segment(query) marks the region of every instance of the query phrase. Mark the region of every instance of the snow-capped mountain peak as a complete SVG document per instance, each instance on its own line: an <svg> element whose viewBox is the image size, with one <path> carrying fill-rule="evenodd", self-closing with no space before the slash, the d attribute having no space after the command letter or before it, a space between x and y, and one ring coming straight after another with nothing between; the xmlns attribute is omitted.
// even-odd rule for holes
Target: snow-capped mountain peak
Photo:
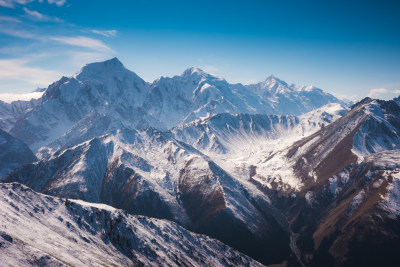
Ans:
<svg viewBox="0 0 400 267"><path fill-rule="evenodd" d="M283 93L286 91L290 90L290 89L287 83L281 80L273 75L268 76L265 80L261 82L256 84L248 85L248 87L256 93L261 96L271 96L277 93Z"/></svg>
<svg viewBox="0 0 400 267"><path fill-rule="evenodd" d="M206 80L218 80L225 81L224 79L213 74L207 72L199 68L195 67L191 67L187 69L182 73L181 77L189 77L198 78L202 78Z"/></svg>
<svg viewBox="0 0 400 267"><path fill-rule="evenodd" d="M133 80L139 80L142 84L144 81L133 72L125 68L123 64L116 58L114 58L106 61L91 63L84 66L81 70L76 73L73 77L74 78L80 81L87 81L85 80L93 81L97 81L101 82L105 80L115 78L119 79L124 78L127 76Z"/></svg>
<svg viewBox="0 0 400 267"><path fill-rule="evenodd" d="M202 70L202 69L194 67L189 67L191 68L188 68L183 72L181 76L189 76L195 74L195 73L200 74L205 74L207 73Z"/></svg>
<svg viewBox="0 0 400 267"><path fill-rule="evenodd" d="M118 58L114 58L102 62L98 62L90 63L84 66L75 76L77 76L85 72L99 75L98 71L103 72L106 70L111 71L120 70L124 70L125 68Z"/></svg>

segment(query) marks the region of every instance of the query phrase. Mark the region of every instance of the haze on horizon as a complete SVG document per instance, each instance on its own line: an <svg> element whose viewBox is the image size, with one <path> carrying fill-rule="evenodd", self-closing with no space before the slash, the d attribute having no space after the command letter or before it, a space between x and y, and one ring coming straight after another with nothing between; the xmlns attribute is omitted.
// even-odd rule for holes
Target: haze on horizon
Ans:
<svg viewBox="0 0 400 267"><path fill-rule="evenodd" d="M46 87L63 76L70 76L87 63L118 57L125 66L149 82L161 76L179 75L189 67L197 67L225 78L231 83L247 84L260 82L272 74L289 83L304 85L313 85L342 98L357 100L367 96L390 99L400 94L400 3L396 1L300 1L203 1L199 2L177 1L107 1L89 2L73 0L0 0L0 94L28 93L39 87Z"/></svg>

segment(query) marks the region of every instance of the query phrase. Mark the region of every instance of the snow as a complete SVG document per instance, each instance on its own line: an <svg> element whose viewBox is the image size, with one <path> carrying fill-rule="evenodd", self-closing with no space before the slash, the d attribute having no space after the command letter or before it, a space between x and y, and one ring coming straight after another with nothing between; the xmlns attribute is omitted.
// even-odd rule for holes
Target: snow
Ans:
<svg viewBox="0 0 400 267"><path fill-rule="evenodd" d="M329 183L329 190L331 194L335 199L343 189L344 186L346 185L350 178L350 173L354 166L354 164L351 164L336 174L332 177L328 179Z"/></svg>
<svg viewBox="0 0 400 267"><path fill-rule="evenodd" d="M18 184L0 184L0 226L0 257L2 261L2 266L46 266L134 266L142 264L149 266L167 265L172 266L183 264L197 266L203 265L218 266L232 265L239 266L262 266L261 264L217 241L202 235L193 234L174 223L163 220L152 219L141 216L131 216L122 211L103 205L96 205L75 200L69 201L48 196L37 193L26 187Z"/></svg>
<svg viewBox="0 0 400 267"><path fill-rule="evenodd" d="M347 215L350 216L354 214L354 213L358 208L362 202L364 198L365 194L365 190L363 189L362 188L352 200L349 205L347 211Z"/></svg>
<svg viewBox="0 0 400 267"><path fill-rule="evenodd" d="M315 203L316 196L315 192L311 191L307 191L305 195L305 197L306 201L309 206L313 206L314 201Z"/></svg>
<svg viewBox="0 0 400 267"><path fill-rule="evenodd" d="M397 171L391 173L391 177L393 178L393 182L389 185L388 190L388 194L386 198L386 205L387 203L386 210L395 218L399 216L400 216L400 169L395 170Z"/></svg>
<svg viewBox="0 0 400 267"><path fill-rule="evenodd" d="M346 104L339 100L334 96L324 92L320 89L310 86L301 86L293 84L290 85L274 76L270 76L264 81L257 84L247 85L246 87L257 94L265 101L271 103L275 114L298 115L308 112L330 103L340 103L344 105Z"/></svg>
<svg viewBox="0 0 400 267"><path fill-rule="evenodd" d="M360 128L354 137L354 145L352 151L361 159L370 154L390 150L400 149L399 123L400 119L398 112L396 114L396 108L388 109L387 111L386 103L378 100L372 100L362 105L362 111L368 118Z"/></svg>
<svg viewBox="0 0 400 267"><path fill-rule="evenodd" d="M287 161L285 149L302 138L310 135L336 120L346 113L348 109L339 104L329 104L299 117L289 116L239 114L235 115L227 114L219 114L174 127L172 131L177 139L190 144L208 156L237 179L242 182L248 179L250 169L255 167L256 173L252 178L271 188L274 182L299 191L303 185L302 181L293 173L293 165L295 161ZM307 150L307 144L298 150L296 154L301 155ZM315 137L307 143L310 147L319 137ZM324 114L325 118L323 120L320 114Z"/></svg>

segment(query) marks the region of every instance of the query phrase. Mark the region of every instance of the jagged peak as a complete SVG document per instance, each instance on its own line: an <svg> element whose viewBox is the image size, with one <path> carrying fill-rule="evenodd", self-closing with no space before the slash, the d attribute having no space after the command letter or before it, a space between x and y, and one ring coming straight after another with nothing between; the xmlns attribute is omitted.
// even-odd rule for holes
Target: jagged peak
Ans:
<svg viewBox="0 0 400 267"><path fill-rule="evenodd" d="M124 68L123 64L120 62L118 58L114 57L114 58L104 61L97 62L86 64L84 68L88 68L100 66L98 67L104 67L110 69L120 68Z"/></svg>
<svg viewBox="0 0 400 267"><path fill-rule="evenodd" d="M182 73L181 77L199 77L209 79L225 80L224 79L220 77L213 74L207 72L197 67L192 67L187 69Z"/></svg>
<svg viewBox="0 0 400 267"><path fill-rule="evenodd" d="M264 82L277 82L285 86L288 86L288 84L284 81L273 75L271 75L267 77Z"/></svg>
<svg viewBox="0 0 400 267"><path fill-rule="evenodd" d="M113 58L105 61L90 63L86 65L79 71L73 76L76 77L84 75L103 75L107 73L110 73L120 71L127 71L127 70L124 66L119 60L119 59L115 57Z"/></svg>
<svg viewBox="0 0 400 267"><path fill-rule="evenodd" d="M365 98L356 103L349 108L352 110L357 107L367 104L371 103L373 100L373 99L369 97L365 97Z"/></svg>
<svg viewBox="0 0 400 267"><path fill-rule="evenodd" d="M183 72L181 76L190 76L196 74L209 74L207 73L201 69L196 67L191 67L189 68L188 68Z"/></svg>

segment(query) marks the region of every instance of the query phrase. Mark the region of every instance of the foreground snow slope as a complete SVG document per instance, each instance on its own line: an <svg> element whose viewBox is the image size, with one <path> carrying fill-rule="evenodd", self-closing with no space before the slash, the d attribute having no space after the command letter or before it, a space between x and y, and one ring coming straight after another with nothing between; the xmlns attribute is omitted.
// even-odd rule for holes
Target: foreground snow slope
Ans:
<svg viewBox="0 0 400 267"><path fill-rule="evenodd" d="M205 236L194 234L171 222L139 216L128 215L124 212L105 205L93 204L81 201L61 199L40 194L22 185L14 183L12 184L0 184L0 256L2 266L143 266L242 266L262 266L261 264L221 243Z"/></svg>

